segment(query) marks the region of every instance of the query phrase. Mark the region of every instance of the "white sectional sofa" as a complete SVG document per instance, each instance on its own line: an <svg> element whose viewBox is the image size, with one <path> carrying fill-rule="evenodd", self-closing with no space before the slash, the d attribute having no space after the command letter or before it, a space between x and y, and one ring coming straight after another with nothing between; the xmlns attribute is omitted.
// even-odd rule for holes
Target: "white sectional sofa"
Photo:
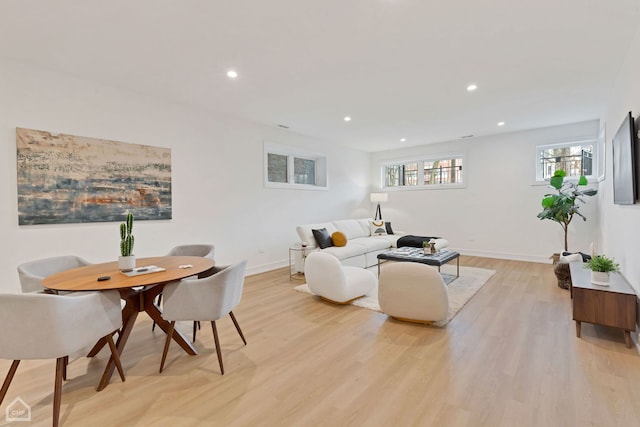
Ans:
<svg viewBox="0 0 640 427"><path fill-rule="evenodd" d="M377 255L388 250L393 247L396 247L396 243L401 234L374 236L371 235L370 219L345 219L324 223L301 225L297 226L296 230L300 238L301 242L305 242L310 250L316 250L317 246L312 230L326 228L330 235L337 231L343 232L347 238L347 243L344 247L331 246L324 249L318 249L322 251L333 255L340 260L343 265L365 268L377 265ZM296 267L300 264L296 262Z"/></svg>

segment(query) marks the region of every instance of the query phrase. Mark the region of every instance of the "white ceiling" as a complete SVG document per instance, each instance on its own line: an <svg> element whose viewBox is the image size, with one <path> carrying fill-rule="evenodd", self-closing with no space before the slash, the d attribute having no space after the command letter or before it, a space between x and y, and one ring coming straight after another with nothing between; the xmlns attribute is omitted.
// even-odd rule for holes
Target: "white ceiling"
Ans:
<svg viewBox="0 0 640 427"><path fill-rule="evenodd" d="M478 136L600 118L609 92L640 23L640 0L623 0L261 0L1 0L0 5L0 56L74 75L81 78L174 101L197 105L273 126L284 124L293 131L371 151L450 140L469 134ZM224 75L229 68L237 69L240 77L233 82ZM471 82L478 83L478 90L470 94L465 88ZM349 124L342 121L345 114L354 118ZM495 124L505 120L504 128Z"/></svg>

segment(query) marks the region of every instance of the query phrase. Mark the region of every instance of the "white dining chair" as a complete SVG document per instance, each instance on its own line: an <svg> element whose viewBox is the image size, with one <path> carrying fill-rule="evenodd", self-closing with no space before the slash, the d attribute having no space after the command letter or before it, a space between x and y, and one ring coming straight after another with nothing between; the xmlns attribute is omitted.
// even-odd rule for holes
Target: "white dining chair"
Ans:
<svg viewBox="0 0 640 427"><path fill-rule="evenodd" d="M23 294L0 294L0 358L13 361L0 391L0 404L2 403L21 360L40 359L56 359L56 367L53 403L53 426L59 425L62 380L66 378L66 369L68 356L86 348L102 338L106 339L122 381L126 381L117 350L111 335L122 326L122 318L120 304L120 295L116 290L104 292L81 292L59 295L32 292Z"/></svg>
<svg viewBox="0 0 640 427"><path fill-rule="evenodd" d="M176 246L170 250L167 256L197 256L211 259L215 262L214 256L215 252L214 246L210 244L188 244ZM202 278L207 277L213 274L215 270L215 267L212 268L203 272L198 274L197 278ZM193 327L193 342L195 342L197 329L200 329L200 322L194 320ZM156 304L159 306L162 301L162 293L160 293L157 298ZM155 330L156 323L153 321L152 330Z"/></svg>
<svg viewBox="0 0 640 427"><path fill-rule="evenodd" d="M162 373L175 326L176 321L196 320L201 321L210 321L212 328L221 374L224 375L224 368L216 324L217 320L229 314L241 338L246 346L246 340L232 310L240 303L243 289L246 264L246 260L230 266L217 268L214 274L206 278L194 280L183 280L166 285L164 289L164 303L162 317L171 323L167 335L159 371Z"/></svg>
<svg viewBox="0 0 640 427"><path fill-rule="evenodd" d="M18 265L18 271L21 288L23 293L41 291L44 289L41 284L42 280L48 276L60 272L92 264L78 256L68 255L35 260Z"/></svg>

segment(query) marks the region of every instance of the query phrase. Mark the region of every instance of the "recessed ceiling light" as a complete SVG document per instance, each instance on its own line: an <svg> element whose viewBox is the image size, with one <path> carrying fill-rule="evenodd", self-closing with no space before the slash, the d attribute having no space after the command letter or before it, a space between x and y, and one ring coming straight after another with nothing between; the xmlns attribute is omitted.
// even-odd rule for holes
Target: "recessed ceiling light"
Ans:
<svg viewBox="0 0 640 427"><path fill-rule="evenodd" d="M227 76L230 78L234 79L238 77L238 73L234 70L231 70L227 71Z"/></svg>
<svg viewBox="0 0 640 427"><path fill-rule="evenodd" d="M405 142L406 140L406 138L401 138L400 140L401 142Z"/></svg>
<svg viewBox="0 0 640 427"><path fill-rule="evenodd" d="M477 85L475 84L469 84L467 87L467 91L475 91L477 89Z"/></svg>
<svg viewBox="0 0 640 427"><path fill-rule="evenodd" d="M501 121L502 122L498 122L497 125L498 126L504 126L505 124L505 122Z"/></svg>
<svg viewBox="0 0 640 427"><path fill-rule="evenodd" d="M349 116L345 116L344 119L345 122L347 122L351 121L351 117Z"/></svg>

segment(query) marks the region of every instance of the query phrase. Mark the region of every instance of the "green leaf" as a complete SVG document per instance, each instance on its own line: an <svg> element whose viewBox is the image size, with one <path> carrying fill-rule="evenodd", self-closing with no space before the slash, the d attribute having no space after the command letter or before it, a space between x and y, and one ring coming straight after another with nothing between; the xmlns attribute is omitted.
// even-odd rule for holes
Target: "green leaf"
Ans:
<svg viewBox="0 0 640 427"><path fill-rule="evenodd" d="M561 176L554 175L554 176L550 178L550 185L556 189L558 190L562 187L564 178L565 177ZM557 170L556 173L558 172Z"/></svg>
<svg viewBox="0 0 640 427"><path fill-rule="evenodd" d="M566 172L564 170L560 169L559 169L554 172L554 177L566 177Z"/></svg>
<svg viewBox="0 0 640 427"><path fill-rule="evenodd" d="M588 184L588 182L585 176L583 175L581 175L578 181L578 185L582 185L583 186Z"/></svg>
<svg viewBox="0 0 640 427"><path fill-rule="evenodd" d="M554 200L558 197L556 196L549 196L551 197L546 197L542 199L542 206L545 208L549 208L553 206Z"/></svg>

